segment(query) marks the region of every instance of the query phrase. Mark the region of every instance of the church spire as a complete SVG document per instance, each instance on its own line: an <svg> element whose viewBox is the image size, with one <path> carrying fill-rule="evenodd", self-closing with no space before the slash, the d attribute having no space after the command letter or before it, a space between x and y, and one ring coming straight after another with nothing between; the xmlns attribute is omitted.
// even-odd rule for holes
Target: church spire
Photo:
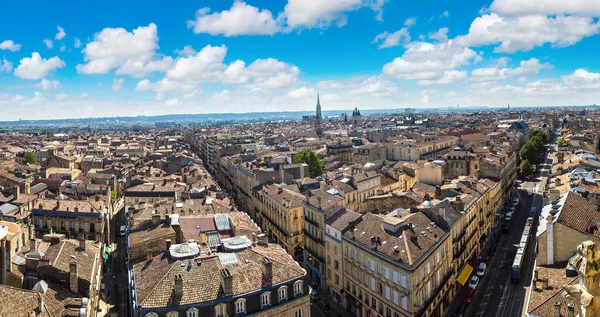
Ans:
<svg viewBox="0 0 600 317"><path fill-rule="evenodd" d="M322 119L321 107L320 103L319 92L317 92L317 98L316 113L316 117L318 120Z"/></svg>

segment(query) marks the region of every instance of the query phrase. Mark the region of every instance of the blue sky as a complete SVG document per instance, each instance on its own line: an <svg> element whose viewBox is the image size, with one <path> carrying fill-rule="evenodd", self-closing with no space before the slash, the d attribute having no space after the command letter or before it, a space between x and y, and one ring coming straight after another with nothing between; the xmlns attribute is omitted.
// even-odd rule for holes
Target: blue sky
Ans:
<svg viewBox="0 0 600 317"><path fill-rule="evenodd" d="M552 0L420 1L377 0L185 1L170 3L162 1L86 1L74 5L71 1L33 2L13 1L5 3L0 20L0 120L192 113L305 110L314 108L316 91L320 91L324 109L432 107L444 108L453 105L475 106L599 104L600 70L596 53L600 48L600 2L593 0Z"/></svg>

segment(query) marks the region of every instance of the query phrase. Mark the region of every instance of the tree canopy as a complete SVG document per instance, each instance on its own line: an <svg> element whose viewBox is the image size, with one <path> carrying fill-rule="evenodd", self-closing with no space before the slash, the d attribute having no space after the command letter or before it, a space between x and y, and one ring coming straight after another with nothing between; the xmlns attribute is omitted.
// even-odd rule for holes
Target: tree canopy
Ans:
<svg viewBox="0 0 600 317"><path fill-rule="evenodd" d="M311 178L314 178L322 175L324 171L321 163L319 159L315 153L307 150L304 150L294 155L293 162L296 163L306 163L309 167L309 174Z"/></svg>
<svg viewBox="0 0 600 317"><path fill-rule="evenodd" d="M39 165L39 162L37 161L33 152L26 152L24 155L23 164L27 165L25 164Z"/></svg>
<svg viewBox="0 0 600 317"><path fill-rule="evenodd" d="M519 151L519 155L522 161L522 162L526 161L530 164L536 164L539 162L540 158L544 151L544 146L548 140L547 135L543 131L539 130L535 130L533 133L531 138L523 145Z"/></svg>
<svg viewBox="0 0 600 317"><path fill-rule="evenodd" d="M557 140L557 143L559 147L565 147L569 146L570 143L569 140L561 138Z"/></svg>
<svg viewBox="0 0 600 317"><path fill-rule="evenodd" d="M521 173L526 175L531 173L532 166L529 160L523 160L521 163L520 167L520 171Z"/></svg>

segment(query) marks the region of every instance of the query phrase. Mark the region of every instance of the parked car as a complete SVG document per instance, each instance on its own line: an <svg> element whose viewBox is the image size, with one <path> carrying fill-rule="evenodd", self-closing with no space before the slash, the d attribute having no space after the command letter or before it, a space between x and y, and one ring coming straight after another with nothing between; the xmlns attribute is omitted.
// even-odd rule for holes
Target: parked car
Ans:
<svg viewBox="0 0 600 317"><path fill-rule="evenodd" d="M478 267L476 272L477 276L481 277L485 274L487 267L486 263L485 262L481 262Z"/></svg>
<svg viewBox="0 0 600 317"><path fill-rule="evenodd" d="M519 204L519 198L514 198L513 201L513 205L515 205L515 206Z"/></svg>
<svg viewBox="0 0 600 317"><path fill-rule="evenodd" d="M513 215L514 211L515 210L512 210L508 212L505 215L505 219L506 221L510 221Z"/></svg>
<svg viewBox="0 0 600 317"><path fill-rule="evenodd" d="M489 266L491 262L491 258L490 256L486 256L485 258L484 256L483 262L488 266Z"/></svg>
<svg viewBox="0 0 600 317"><path fill-rule="evenodd" d="M121 225L123 226L120 226L120 234L121 236L125 236L127 228L125 225Z"/></svg>
<svg viewBox="0 0 600 317"><path fill-rule="evenodd" d="M454 317L463 317L465 315L467 304L463 302L463 303L460 304L454 315Z"/></svg>
<svg viewBox="0 0 600 317"><path fill-rule="evenodd" d="M527 195L530 196L534 195L533 194L533 191L530 189L527 190Z"/></svg>
<svg viewBox="0 0 600 317"><path fill-rule="evenodd" d="M477 276L472 276L468 284L468 287L474 289L476 289L478 285L479 281L479 277Z"/></svg>
<svg viewBox="0 0 600 317"><path fill-rule="evenodd" d="M463 299L463 302L469 304L471 303L475 295L475 289L471 288L470 287L467 291L467 293Z"/></svg>
<svg viewBox="0 0 600 317"><path fill-rule="evenodd" d="M488 253L490 256L494 256L494 255L496 251L497 247L495 244L491 246Z"/></svg>

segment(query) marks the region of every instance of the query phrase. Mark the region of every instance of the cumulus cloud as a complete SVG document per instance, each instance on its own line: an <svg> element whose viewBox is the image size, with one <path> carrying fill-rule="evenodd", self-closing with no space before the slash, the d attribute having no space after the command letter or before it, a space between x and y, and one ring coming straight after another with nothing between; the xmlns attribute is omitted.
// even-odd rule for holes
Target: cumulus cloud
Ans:
<svg viewBox="0 0 600 317"><path fill-rule="evenodd" d="M60 81L56 80L48 80L44 78L38 85L35 86L41 87L44 91L47 91L53 89L57 89L60 85Z"/></svg>
<svg viewBox="0 0 600 317"><path fill-rule="evenodd" d="M416 18L409 18L405 20L404 24L407 28L408 27L412 26L416 24Z"/></svg>
<svg viewBox="0 0 600 317"><path fill-rule="evenodd" d="M176 98L172 99L166 100L165 105L169 107L173 107L181 105L181 101L179 99Z"/></svg>
<svg viewBox="0 0 600 317"><path fill-rule="evenodd" d="M494 67L480 68L472 70L471 75L472 79L480 81L486 81L503 80L513 76L518 76L529 77L537 75L542 69L547 69L552 68L552 65L548 63L542 63L536 58L530 58L532 59L520 61L519 67L513 68L502 67L504 68ZM507 62L503 60L499 63L504 64Z"/></svg>
<svg viewBox="0 0 600 317"><path fill-rule="evenodd" d="M194 33L205 33L213 35L235 36L242 35L271 35L280 31L281 27L269 10L265 9L261 10L242 1L235 1L229 10L224 10L220 12L210 13L210 8L202 8L197 11L195 20L188 22L188 27L193 29Z"/></svg>
<svg viewBox="0 0 600 317"><path fill-rule="evenodd" d="M163 57L156 54L156 50L159 48L158 43L157 27L153 22L146 26L141 26L131 32L121 28L105 28L100 32L95 34L93 41L87 43L83 50L85 63L76 66L77 72L85 74L105 74L114 69L117 75L129 75L135 77L142 77L149 73L156 72L164 72L173 64L173 59L169 56Z"/></svg>
<svg viewBox="0 0 600 317"><path fill-rule="evenodd" d="M74 47L77 48L81 47L82 43L80 39L79 38L75 38L74 41Z"/></svg>
<svg viewBox="0 0 600 317"><path fill-rule="evenodd" d="M590 72L584 69L576 69L572 74L563 76L561 78L563 82L569 85L574 86L585 89L596 89L600 88L600 73Z"/></svg>
<svg viewBox="0 0 600 317"><path fill-rule="evenodd" d="M66 100L68 96L66 96L68 95L64 93L60 93L55 95L55 99L58 101L62 100Z"/></svg>
<svg viewBox="0 0 600 317"><path fill-rule="evenodd" d="M122 78L114 78L113 80L112 89L115 93L116 92L120 91L123 85L124 81L124 79Z"/></svg>
<svg viewBox="0 0 600 317"><path fill-rule="evenodd" d="M182 49L181 50L177 49L174 51L177 55L185 57L191 56L196 54L198 52L191 47L193 46L187 45Z"/></svg>
<svg viewBox="0 0 600 317"><path fill-rule="evenodd" d="M449 70L445 70L441 77L433 80L419 80L418 83L420 85L432 85L449 84L454 83L465 80L467 77L467 72L465 71Z"/></svg>
<svg viewBox="0 0 600 317"><path fill-rule="evenodd" d="M1 62L0 60L0 73L4 72L9 73L12 71L13 65L12 63L8 61L4 58Z"/></svg>
<svg viewBox="0 0 600 317"><path fill-rule="evenodd" d="M46 46L47 49L49 49L53 48L53 41L49 39L44 39L43 42Z"/></svg>
<svg viewBox="0 0 600 317"><path fill-rule="evenodd" d="M443 43L412 42L405 45L406 50L402 56L395 58L392 62L388 63L383 66L383 74L393 76L400 79L419 80L432 80L439 79L444 75L449 75L445 71L454 70L462 66L469 65L480 61L481 57L478 53L469 48L457 44L451 40Z"/></svg>
<svg viewBox="0 0 600 317"><path fill-rule="evenodd" d="M315 97L317 92L314 88L303 87L292 89L286 93L286 97L287 97L295 99L307 99Z"/></svg>
<svg viewBox="0 0 600 317"><path fill-rule="evenodd" d="M448 38L447 34L449 30L447 27L442 27L444 28L441 28L437 31L429 33L427 37L431 40L437 41L440 42L445 42L449 39Z"/></svg>
<svg viewBox="0 0 600 317"><path fill-rule="evenodd" d="M327 1L317 0L289 0L285 7L283 13L288 27L293 28L305 27L308 28L326 28L333 24L340 27L346 24L347 20L347 12L355 11L362 8L367 7L376 12L377 12L376 18L381 20L382 16L381 14L383 5L386 0L331 0Z"/></svg>
<svg viewBox="0 0 600 317"><path fill-rule="evenodd" d="M63 28L59 26L57 26L58 33L55 36L55 40L62 40L66 35Z"/></svg>
<svg viewBox="0 0 600 317"><path fill-rule="evenodd" d="M389 48L398 46L402 43L406 43L410 42L410 35L406 27L392 33L385 32L378 34L372 42L373 43L379 43L378 49Z"/></svg>
<svg viewBox="0 0 600 317"><path fill-rule="evenodd" d="M567 14L589 16L600 16L600 2L596 0L570 0L566 1L548 0L494 0L490 8L495 12L511 15L529 15L533 14L552 15L560 15Z"/></svg>
<svg viewBox="0 0 600 317"><path fill-rule="evenodd" d="M19 51L23 45L14 43L12 40L5 40L1 42L0 43L0 50L8 50L12 52Z"/></svg>
<svg viewBox="0 0 600 317"><path fill-rule="evenodd" d="M18 78L37 80L41 79L45 77L51 72L56 69L65 67L65 62L56 56L49 59L43 59L38 52L33 52L31 58L25 58L21 59L19 66L15 69L14 73Z"/></svg>
<svg viewBox="0 0 600 317"><path fill-rule="evenodd" d="M495 52L512 53L519 51L528 51L548 43L555 47L564 47L572 45L587 37L600 33L600 23L590 17L570 16L558 16L552 17L543 15L509 16L502 16L496 13L490 13L477 18L472 22L467 35L458 37L456 40L464 46L479 46L500 44L494 50Z"/></svg>

